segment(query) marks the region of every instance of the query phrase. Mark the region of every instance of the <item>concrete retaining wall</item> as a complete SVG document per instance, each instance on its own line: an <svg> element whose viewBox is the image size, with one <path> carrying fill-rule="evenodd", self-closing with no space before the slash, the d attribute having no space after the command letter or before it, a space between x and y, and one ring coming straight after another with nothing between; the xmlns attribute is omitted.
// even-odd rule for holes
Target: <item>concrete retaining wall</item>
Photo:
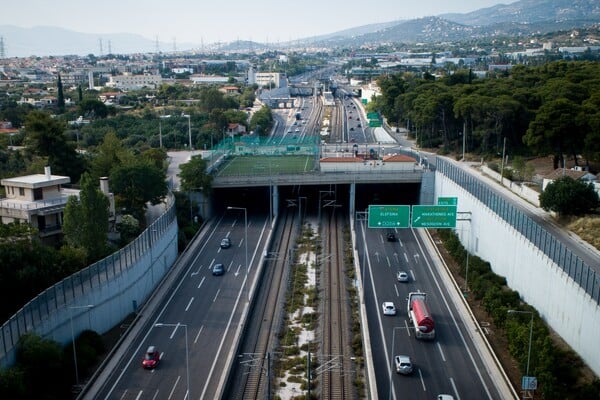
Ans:
<svg viewBox="0 0 600 400"><path fill-rule="evenodd" d="M600 306L571 278L542 252L516 230L458 185L441 173L436 173L435 188L436 197L458 197L458 212L471 212L471 221L457 221L456 231L465 247L472 253L490 262L493 270L496 274L506 277L508 285L514 290L518 291L523 300L537 309L543 319L554 330L572 347L597 375L600 375L600 352L596 351L600 334Z"/></svg>

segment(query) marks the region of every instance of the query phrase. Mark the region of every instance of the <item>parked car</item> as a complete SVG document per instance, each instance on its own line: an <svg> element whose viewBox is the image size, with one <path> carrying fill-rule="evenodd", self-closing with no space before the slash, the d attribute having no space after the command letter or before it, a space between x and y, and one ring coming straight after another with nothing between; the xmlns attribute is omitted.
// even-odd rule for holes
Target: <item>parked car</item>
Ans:
<svg viewBox="0 0 600 400"><path fill-rule="evenodd" d="M143 358L142 363L143 368L148 369L152 369L157 367L160 361L160 354L156 346L149 346L146 351Z"/></svg>
<svg viewBox="0 0 600 400"><path fill-rule="evenodd" d="M409 281L409 277L407 273L403 271L398 271L397 274L397 281L405 283Z"/></svg>
<svg viewBox="0 0 600 400"><path fill-rule="evenodd" d="M229 248L231 246L231 242L230 238L226 237L221 240L220 247L223 249Z"/></svg>
<svg viewBox="0 0 600 400"><path fill-rule="evenodd" d="M385 315L389 315L393 316L396 315L396 310L395 306L393 302L383 302L382 307L384 316Z"/></svg>
<svg viewBox="0 0 600 400"><path fill-rule="evenodd" d="M412 373L413 371L413 366L412 361L410 357L405 355L398 355L394 357L395 361L395 365L396 371L399 374L407 375Z"/></svg>
<svg viewBox="0 0 600 400"><path fill-rule="evenodd" d="M217 263L216 265L215 263L212 269L212 275L217 276L223 275L225 271L224 266L223 264Z"/></svg>

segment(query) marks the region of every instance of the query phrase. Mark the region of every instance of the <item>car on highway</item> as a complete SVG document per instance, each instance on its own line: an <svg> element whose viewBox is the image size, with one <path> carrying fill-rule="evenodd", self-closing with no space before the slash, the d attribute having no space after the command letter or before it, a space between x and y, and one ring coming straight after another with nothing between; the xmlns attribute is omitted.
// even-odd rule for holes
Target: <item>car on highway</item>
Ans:
<svg viewBox="0 0 600 400"><path fill-rule="evenodd" d="M382 304L383 314L392 316L396 315L396 310L395 306L393 302L383 302Z"/></svg>
<svg viewBox="0 0 600 400"><path fill-rule="evenodd" d="M436 400L454 400L454 397L452 395L444 394L439 394L438 396L437 394Z"/></svg>
<svg viewBox="0 0 600 400"><path fill-rule="evenodd" d="M230 238L226 237L222 239L220 243L220 246L222 249L226 249L230 247L231 246L231 242Z"/></svg>
<svg viewBox="0 0 600 400"><path fill-rule="evenodd" d="M409 281L409 277L407 273L404 271L398 271L397 274L397 281L405 283Z"/></svg>
<svg viewBox="0 0 600 400"><path fill-rule="evenodd" d="M410 357L405 355L398 355L394 357L396 373L400 374L405 375L411 374L413 371L413 365L412 361Z"/></svg>
<svg viewBox="0 0 600 400"><path fill-rule="evenodd" d="M394 232L388 232L386 236L388 242L395 242L397 240L396 236Z"/></svg>
<svg viewBox="0 0 600 400"><path fill-rule="evenodd" d="M223 275L225 271L224 266L224 265L220 263L216 263L212 268L212 275L217 276Z"/></svg>
<svg viewBox="0 0 600 400"><path fill-rule="evenodd" d="M148 369L152 369L157 367L160 361L160 354L157 348L157 347L152 345L148 347L145 353L143 358L142 363L143 368Z"/></svg>

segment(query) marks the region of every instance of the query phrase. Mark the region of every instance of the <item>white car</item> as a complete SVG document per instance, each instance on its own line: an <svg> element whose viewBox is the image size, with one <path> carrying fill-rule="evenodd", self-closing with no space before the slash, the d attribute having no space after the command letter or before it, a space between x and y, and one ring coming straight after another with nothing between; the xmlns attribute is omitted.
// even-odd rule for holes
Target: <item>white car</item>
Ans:
<svg viewBox="0 0 600 400"><path fill-rule="evenodd" d="M384 315L389 315L393 316L396 315L396 310L395 306L393 302L383 302L382 306Z"/></svg>
<svg viewBox="0 0 600 400"><path fill-rule="evenodd" d="M436 400L454 400L454 397L450 395L446 394L439 394L436 398Z"/></svg>
<svg viewBox="0 0 600 400"><path fill-rule="evenodd" d="M398 271L397 274L397 281L399 282L403 282L405 283L409 281L409 277L407 273L403 271Z"/></svg>

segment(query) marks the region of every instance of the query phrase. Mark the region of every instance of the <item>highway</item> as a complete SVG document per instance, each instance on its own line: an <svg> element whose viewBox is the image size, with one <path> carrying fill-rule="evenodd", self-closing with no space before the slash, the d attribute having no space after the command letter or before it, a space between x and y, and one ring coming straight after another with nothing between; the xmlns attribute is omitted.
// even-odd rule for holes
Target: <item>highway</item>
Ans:
<svg viewBox="0 0 600 400"><path fill-rule="evenodd" d="M164 296L156 309L142 310L151 314L102 387L93 398L98 399L214 399L220 397L237 340L237 336L243 328L240 324L247 310L250 289L256 278L257 263L268 233L268 219L254 214L248 209L236 207L227 211L225 203L223 214L212 221L207 233L188 250L192 255L172 287L161 288ZM472 327L466 326L450 295L453 289L441 271L441 265L431 248L427 248L420 233L412 229L396 230L398 241L388 242L383 229L366 229L362 221L357 226L358 249L365 288L365 303L375 374L376 391L379 398L429 399L440 393L452 394L457 399L498 399L503 397L495 389L493 378L471 340ZM408 291L420 291L428 293L428 303L436 325L436 338L432 341L416 340L408 322L405 300ZM280 140L291 134L301 137L312 131L321 107L313 101L305 101L299 108L307 123L295 121L296 108L276 112L277 125L272 140ZM366 146L370 139L364 118L352 100L339 101L347 141ZM399 354L410 355L415 365L415 372L409 376L398 375L392 370L393 356ZM157 369L146 370L140 365L144 352L151 345L159 348L161 360ZM394 301L398 311L396 316L384 316L381 307L382 301ZM223 276L212 276L211 267L216 263L224 263L226 271ZM409 283L397 283L396 272L400 269L409 272ZM221 249L219 243L224 236L231 238L233 245L228 249ZM396 201L407 195L395 194ZM314 203L317 199L307 198L306 203ZM246 239L244 220L248 220ZM252 267L246 270L246 258Z"/></svg>
<svg viewBox="0 0 600 400"><path fill-rule="evenodd" d="M203 240L197 243L191 263L185 266L175 286L167 289L167 295L156 310L143 310L152 314L134 342L126 351L117 367L113 369L109 379L93 398L99 399L153 399L218 398L218 385L227 372L225 367L228 353L232 347L239 328L239 323L248 303L248 287L243 283L253 281L256 271L251 267L247 276L245 264L245 219L244 210L226 210L224 215L217 221ZM267 219L248 215L248 257L250 266L257 256L255 250L264 239L267 225ZM149 345L157 346L162 358L158 367L150 370L142 369L141 362L145 351ZM211 268L216 262L225 264L226 270L224 276L212 276ZM231 237L233 246L228 249L220 249L220 242L223 237Z"/></svg>
<svg viewBox="0 0 600 400"><path fill-rule="evenodd" d="M365 298L379 398L398 399L402 398L419 399L431 399L439 393L451 394L457 399L499 399L503 397L495 390L493 381L481 360L475 345L471 341L468 329L465 325L450 297L449 292L438 261L426 248L417 232L411 229L396 229L397 242L388 242L385 236L387 229L366 229L363 222L358 227L357 237L365 237L365 246L360 248L361 260L365 259ZM408 320L406 308L406 295L413 290L427 293L428 304L436 326L436 337L433 341L417 340ZM416 369L411 376L397 375L393 369L393 355L410 355ZM385 301L394 301L398 312L396 316L384 316L380 305ZM397 270L407 271L410 278L408 283L400 283L395 280Z"/></svg>

